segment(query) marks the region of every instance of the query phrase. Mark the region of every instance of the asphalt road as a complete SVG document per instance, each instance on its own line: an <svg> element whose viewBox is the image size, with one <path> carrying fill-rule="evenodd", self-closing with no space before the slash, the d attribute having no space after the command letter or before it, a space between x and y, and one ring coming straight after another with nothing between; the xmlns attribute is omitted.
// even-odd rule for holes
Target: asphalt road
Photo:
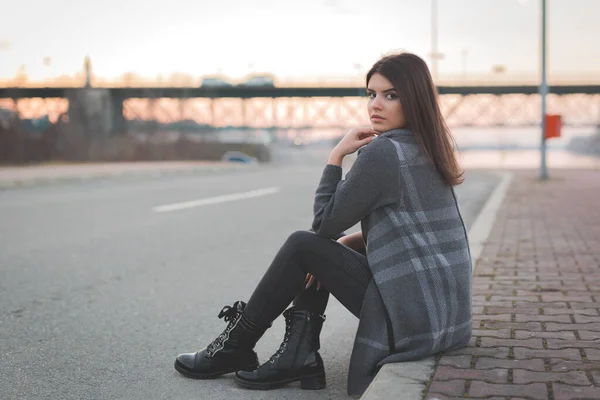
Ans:
<svg viewBox="0 0 600 400"><path fill-rule="evenodd" d="M329 386L320 392L301 391L298 384L267 393L238 389L230 376L208 381L187 380L173 370L173 360L179 352L200 350L225 328L225 323L215 317L223 306L247 299L278 249L292 231L310 227L312 199L328 150L323 148L280 149L272 165L251 170L200 175L172 175L161 177L128 177L0 190L0 399L346 399L346 373L357 320L332 297L321 339ZM468 171L466 182L457 189L466 224L472 223L499 178L491 172ZM252 191L274 187L275 193L163 212L154 211L159 206ZM278 348L283 335L283 321L280 317L256 347L262 362Z"/></svg>

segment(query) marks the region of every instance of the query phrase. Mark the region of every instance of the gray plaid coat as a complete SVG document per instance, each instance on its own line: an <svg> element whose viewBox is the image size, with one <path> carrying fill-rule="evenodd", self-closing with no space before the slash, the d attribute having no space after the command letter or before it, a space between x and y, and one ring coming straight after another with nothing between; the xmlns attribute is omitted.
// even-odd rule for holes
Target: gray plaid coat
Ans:
<svg viewBox="0 0 600 400"><path fill-rule="evenodd" d="M359 324L353 347L348 376L348 393L352 395L364 392L372 380L379 367L386 363L420 359L437 353L467 345L471 336L471 280L472 266L465 227L459 211L453 188L446 184L439 173L420 150L412 134L405 130L393 130L381 134L369 144L360 149L356 161L343 179L341 167L330 165L325 166L315 197L313 229L318 235L330 238L360 222L367 247L367 259L373 276L364 298Z"/></svg>

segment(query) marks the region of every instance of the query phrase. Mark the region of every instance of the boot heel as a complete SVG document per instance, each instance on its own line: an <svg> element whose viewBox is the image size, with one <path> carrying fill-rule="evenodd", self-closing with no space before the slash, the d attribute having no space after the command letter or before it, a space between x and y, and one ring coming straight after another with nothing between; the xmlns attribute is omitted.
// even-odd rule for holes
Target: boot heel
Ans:
<svg viewBox="0 0 600 400"><path fill-rule="evenodd" d="M326 386L326 379L325 374L301 379L301 389L306 390L315 390L324 389Z"/></svg>

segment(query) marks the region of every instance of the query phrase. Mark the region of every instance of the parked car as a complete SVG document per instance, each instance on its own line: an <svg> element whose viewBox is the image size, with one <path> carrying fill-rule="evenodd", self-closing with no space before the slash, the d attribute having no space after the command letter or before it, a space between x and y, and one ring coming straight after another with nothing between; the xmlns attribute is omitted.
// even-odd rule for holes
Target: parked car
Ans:
<svg viewBox="0 0 600 400"><path fill-rule="evenodd" d="M266 75L256 75L251 77L244 82L238 85L241 86L253 86L274 87L275 85L273 77Z"/></svg>
<svg viewBox="0 0 600 400"><path fill-rule="evenodd" d="M231 83L221 78L213 77L207 77L202 79L201 87L229 87L233 86Z"/></svg>
<svg viewBox="0 0 600 400"><path fill-rule="evenodd" d="M230 162L234 162L248 164L259 164L258 159L247 154L239 151L227 151L222 157L222 161Z"/></svg>

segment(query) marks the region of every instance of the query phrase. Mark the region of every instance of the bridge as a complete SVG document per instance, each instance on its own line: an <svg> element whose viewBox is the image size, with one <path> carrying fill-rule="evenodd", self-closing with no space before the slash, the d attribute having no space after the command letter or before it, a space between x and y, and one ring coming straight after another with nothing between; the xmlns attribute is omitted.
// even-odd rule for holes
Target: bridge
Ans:
<svg viewBox="0 0 600 400"><path fill-rule="evenodd" d="M184 125L188 128L201 127L251 127L256 128L343 127L367 123L365 110L365 87L252 87L235 86L231 87L122 87L100 88L0 88L0 107L11 110L22 118L37 118L47 114L52 122L62 118L102 122L107 132L121 132L132 126L170 124ZM521 86L438 86L444 116L451 126L527 126L539 124L539 87L533 85ZM600 85L578 85L574 86L551 86L548 101L549 112L561 114L567 125L600 125Z"/></svg>

